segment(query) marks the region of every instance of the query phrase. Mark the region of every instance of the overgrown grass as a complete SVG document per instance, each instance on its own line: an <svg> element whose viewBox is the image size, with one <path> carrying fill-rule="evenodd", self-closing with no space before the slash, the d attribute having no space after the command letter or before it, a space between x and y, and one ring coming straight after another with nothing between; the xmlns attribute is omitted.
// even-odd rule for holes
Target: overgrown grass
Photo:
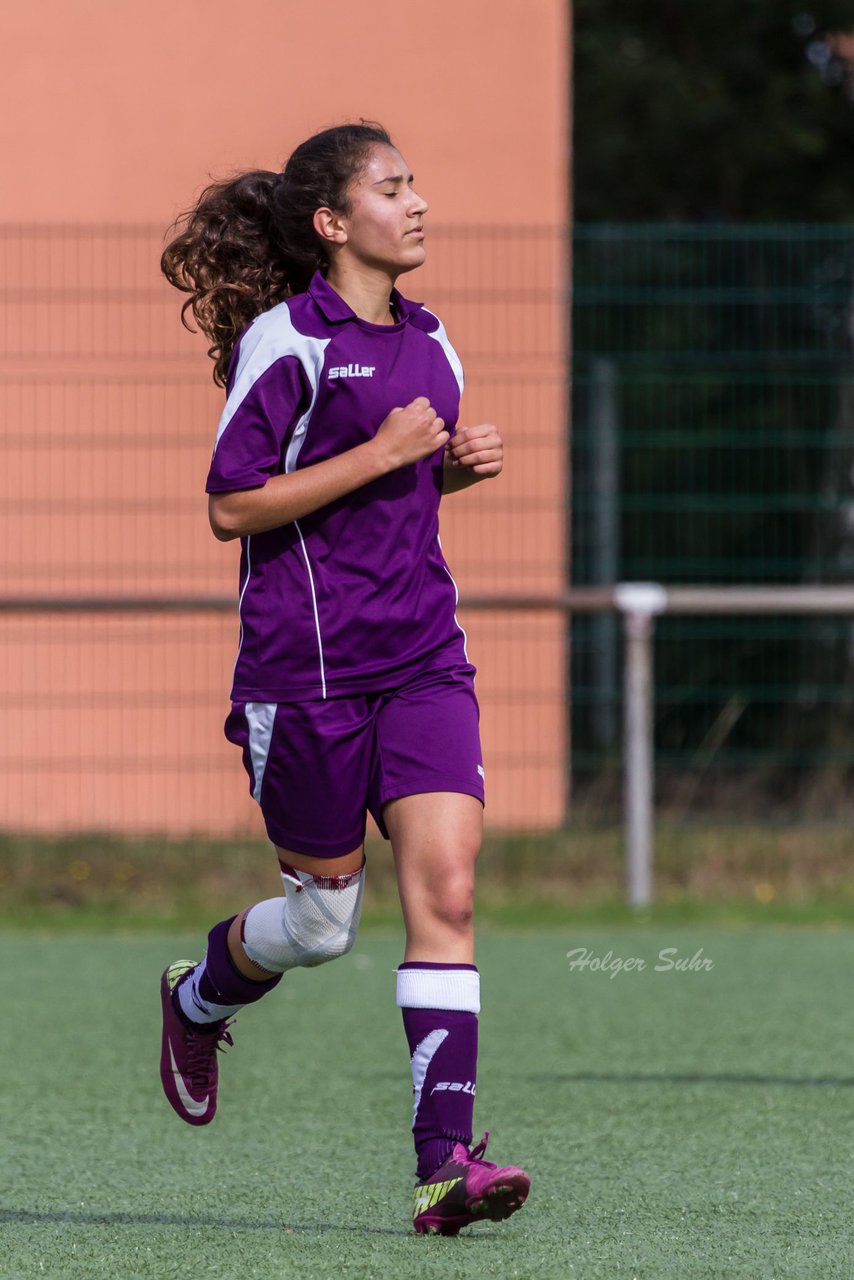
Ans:
<svg viewBox="0 0 854 1280"><path fill-rule="evenodd" d="M590 923L696 921L806 923L854 922L854 835L847 828L750 826L660 824L656 834L655 869L656 905L640 913L624 906L622 832L616 827L592 826L539 835L486 838L478 873L478 919L481 926L533 927L575 920ZM226 914L279 891L277 868L269 846L261 840L168 840L89 834L49 838L10 834L0 837L0 927L13 928L165 930L200 927L214 914ZM399 911L389 844L375 839L368 847L369 864L364 919L366 927L399 926Z"/></svg>

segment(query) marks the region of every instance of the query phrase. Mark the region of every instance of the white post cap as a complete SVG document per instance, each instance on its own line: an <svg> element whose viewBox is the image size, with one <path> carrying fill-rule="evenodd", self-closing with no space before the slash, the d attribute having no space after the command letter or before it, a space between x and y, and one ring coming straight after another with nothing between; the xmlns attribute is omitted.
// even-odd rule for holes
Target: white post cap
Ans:
<svg viewBox="0 0 854 1280"><path fill-rule="evenodd" d="M620 583L615 586L614 596L618 609L624 613L636 613L655 615L666 612L668 603L667 590L659 583Z"/></svg>

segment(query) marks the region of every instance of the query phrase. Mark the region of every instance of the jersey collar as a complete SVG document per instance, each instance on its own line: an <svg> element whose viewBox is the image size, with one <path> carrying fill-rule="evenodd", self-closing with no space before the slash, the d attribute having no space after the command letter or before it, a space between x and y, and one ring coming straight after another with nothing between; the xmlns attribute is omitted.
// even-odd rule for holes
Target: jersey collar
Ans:
<svg viewBox="0 0 854 1280"><path fill-rule="evenodd" d="M324 317L331 325L359 319L353 310L345 301L328 283L320 271L316 271L310 283L308 291ZM401 324L406 322L410 315L422 309L423 304L405 299L394 287L391 292L391 302ZM394 328L399 326L372 326L370 328Z"/></svg>

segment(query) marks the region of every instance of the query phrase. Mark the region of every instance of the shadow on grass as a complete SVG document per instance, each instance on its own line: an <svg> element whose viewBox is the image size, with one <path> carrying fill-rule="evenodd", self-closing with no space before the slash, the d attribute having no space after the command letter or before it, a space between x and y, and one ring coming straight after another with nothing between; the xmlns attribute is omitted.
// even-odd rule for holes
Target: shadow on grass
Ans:
<svg viewBox="0 0 854 1280"><path fill-rule="evenodd" d="M424 1239L411 1230L333 1223L299 1224L267 1219L236 1219L170 1214L142 1214L122 1212L97 1213L66 1210L44 1211L0 1207L0 1225L42 1225L57 1224L67 1226L173 1226L183 1228L199 1227L230 1230L267 1231L322 1236L328 1234L343 1233L347 1235L393 1237L416 1241ZM459 1244L491 1239L488 1233L475 1233L451 1237L430 1237L435 1238L452 1238Z"/></svg>
<svg viewBox="0 0 854 1280"><path fill-rule="evenodd" d="M810 1077L768 1075L741 1073L609 1073L580 1071L580 1072L553 1073L539 1072L514 1074L514 1078L540 1083L554 1083L681 1084L766 1085L792 1087L836 1087L845 1088L854 1086L854 1077L834 1077L830 1076Z"/></svg>
<svg viewBox="0 0 854 1280"><path fill-rule="evenodd" d="M341 1233L416 1238L412 1232L397 1229L338 1224L334 1223L298 1224L268 1219L234 1219L209 1216L205 1217L171 1214L143 1214L122 1212L40 1211L0 1207L0 1224L22 1224L39 1225L52 1224L94 1226L175 1226L185 1228L200 1227L233 1230L275 1231L310 1234Z"/></svg>
<svg viewBox="0 0 854 1280"><path fill-rule="evenodd" d="M539 1084L564 1083L646 1084L694 1084L805 1087L832 1087L845 1088L854 1087L854 1077L816 1076L788 1076L745 1073L714 1073L598 1072L588 1071L566 1072L504 1072L492 1071L491 1076ZM400 1080L400 1072L383 1071L374 1073L376 1079Z"/></svg>

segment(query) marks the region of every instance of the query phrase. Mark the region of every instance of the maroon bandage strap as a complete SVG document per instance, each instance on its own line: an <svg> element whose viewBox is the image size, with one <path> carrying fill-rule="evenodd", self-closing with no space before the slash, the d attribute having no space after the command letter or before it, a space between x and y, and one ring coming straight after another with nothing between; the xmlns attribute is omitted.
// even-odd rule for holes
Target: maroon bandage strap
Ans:
<svg viewBox="0 0 854 1280"><path fill-rule="evenodd" d="M296 880L302 875L311 875L315 884L319 889L342 890L351 886L362 874L366 860L363 860L362 866L351 872L336 876L328 876L318 875L302 871L279 859L279 863L282 873ZM301 892L304 885L300 884L295 890Z"/></svg>

